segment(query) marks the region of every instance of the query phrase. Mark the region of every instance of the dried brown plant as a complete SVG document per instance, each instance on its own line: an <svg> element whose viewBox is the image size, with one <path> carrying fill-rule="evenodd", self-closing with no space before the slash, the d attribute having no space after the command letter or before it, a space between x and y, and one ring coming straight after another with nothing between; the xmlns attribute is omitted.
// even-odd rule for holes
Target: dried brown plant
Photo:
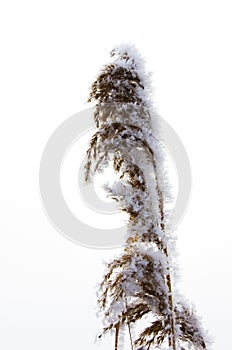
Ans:
<svg viewBox="0 0 232 350"><path fill-rule="evenodd" d="M168 348L173 350L184 349L184 343L192 344L192 349L206 349L206 345L199 321L196 316L194 310L179 299L174 299L172 269L168 243L169 239L165 231L165 200L161 185L162 177L157 170L158 164L159 149L152 134L151 121L151 113L148 95L147 78L137 54L132 47L122 48L112 51L114 61L104 68L92 86L89 101L96 101L94 116L97 129L90 142L87 157L85 178L88 182L95 173L112 164L112 168L118 176L118 181L110 188L106 188L109 194L120 204L120 208L128 213L128 232L122 254L108 263L103 280L99 287L98 305L103 314L105 326L101 335L115 329L115 350L119 349L118 341L120 329L128 327L132 349L141 349L146 350ZM144 326L142 331L138 334L132 335L132 326L136 334L136 326L139 322ZM149 322L148 326L144 325Z"/></svg>

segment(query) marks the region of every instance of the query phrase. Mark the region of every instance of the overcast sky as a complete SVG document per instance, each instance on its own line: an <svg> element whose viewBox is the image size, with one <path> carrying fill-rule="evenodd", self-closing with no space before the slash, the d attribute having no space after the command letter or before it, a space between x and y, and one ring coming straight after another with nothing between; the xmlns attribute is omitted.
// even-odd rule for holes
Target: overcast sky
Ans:
<svg viewBox="0 0 232 350"><path fill-rule="evenodd" d="M231 181L232 177L231 156L231 142L232 20L231 2L223 0L167 1L84 1L13 1L1 2L0 9L1 63L0 67L1 119L0 153L1 165L0 199L1 203L0 270L0 347L5 350L39 350L110 349L111 339L103 340L99 348L93 341L102 324L95 318L95 286L101 279L103 270L102 261L111 259L119 251L115 250L95 250L79 246L65 238L52 226L42 208L38 185L40 159L47 141L55 129L69 117L85 108L90 86L101 66L107 62L110 50L118 43L132 41L147 61L147 68L152 71L155 90L155 104L161 116L171 124L185 147L190 161L193 181L191 199L186 214L177 231L179 256L182 275L181 287L186 297L195 303L205 326L215 339L214 349L227 350L231 348L231 259L232 228L231 219Z"/></svg>

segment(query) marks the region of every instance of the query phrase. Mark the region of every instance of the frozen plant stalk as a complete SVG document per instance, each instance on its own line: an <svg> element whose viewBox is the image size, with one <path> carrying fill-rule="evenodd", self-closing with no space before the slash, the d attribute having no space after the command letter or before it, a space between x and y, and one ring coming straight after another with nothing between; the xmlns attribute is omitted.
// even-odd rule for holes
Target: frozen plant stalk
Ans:
<svg viewBox="0 0 232 350"><path fill-rule="evenodd" d="M108 264L103 280L99 287L99 296L98 303L103 315L104 326L102 334L114 331L115 335L115 350L119 348L118 341L120 331L126 328L129 332L132 350L168 349L173 350L188 348L198 350L206 349L206 340L193 308L186 304L179 295L173 295L173 267L171 263L169 248L170 238L165 231L166 219L165 200L169 199L166 179L162 170L162 154L159 142L152 136L151 117L154 113L150 100L149 76L144 71L143 61L133 46L120 46L111 52L112 62L105 66L92 86L89 101L96 101L94 116L97 129L91 140L87 153L86 172L86 181L90 180L93 175L104 168L113 165L114 170L118 175L118 179L111 188L106 188L110 196L118 202L122 211L128 212L127 234L122 254Z"/></svg>

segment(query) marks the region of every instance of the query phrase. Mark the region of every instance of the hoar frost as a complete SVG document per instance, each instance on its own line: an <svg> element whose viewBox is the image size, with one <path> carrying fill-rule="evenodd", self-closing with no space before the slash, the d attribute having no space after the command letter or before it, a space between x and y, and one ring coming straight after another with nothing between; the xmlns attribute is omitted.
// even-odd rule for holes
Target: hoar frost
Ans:
<svg viewBox="0 0 232 350"><path fill-rule="evenodd" d="M159 141L153 135L151 119L158 117L151 103L151 76L145 72L143 60L133 46L123 45L113 49L111 56L111 62L105 66L92 86L89 101L96 101L94 116L97 130L92 138L87 152L86 173L86 181L90 180L95 173L112 164L114 170L117 175L117 179L112 186L104 186L110 196L118 202L121 210L128 213L127 234L122 253L107 264L106 271L98 291L98 303L103 319L104 326L102 334L114 331L115 335L115 350L119 347L120 334L128 329L130 337L131 349L138 350L166 349L177 350L190 348L197 350L208 349L206 338L194 308L188 305L176 290L173 237L166 233L166 225L168 212L165 206L172 198L168 184L168 180L164 165L164 155ZM137 332L140 324L141 331Z"/></svg>

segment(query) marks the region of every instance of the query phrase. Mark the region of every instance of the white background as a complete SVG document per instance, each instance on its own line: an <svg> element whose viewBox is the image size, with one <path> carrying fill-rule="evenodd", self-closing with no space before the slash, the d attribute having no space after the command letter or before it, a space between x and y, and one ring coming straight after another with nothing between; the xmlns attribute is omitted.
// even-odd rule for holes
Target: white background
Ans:
<svg viewBox="0 0 232 350"><path fill-rule="evenodd" d="M60 235L49 222L41 206L38 185L38 174L41 154L48 139L56 127L68 117L85 108L90 85L98 73L100 66L108 61L108 53L115 45L128 40L134 42L147 61L147 66L154 74L154 84L156 88L156 105L160 113L174 128L184 144L190 159L193 177L192 198L186 214L178 229L178 244L183 281L182 288L186 296L195 303L205 325L215 339L214 349L227 350L231 348L231 245L232 241L231 206L231 144L232 14L229 1L222 0L168 1L84 1L12 1L1 1L0 15L1 55L0 75L1 119L0 153L1 165L0 199L1 203L0 270L0 347L4 350L36 350L113 349L110 339L103 340L100 347L93 343L95 335L100 328L100 323L95 317L95 284L100 281L103 269L102 260L108 260L116 254L116 250L101 251L80 247Z"/></svg>

